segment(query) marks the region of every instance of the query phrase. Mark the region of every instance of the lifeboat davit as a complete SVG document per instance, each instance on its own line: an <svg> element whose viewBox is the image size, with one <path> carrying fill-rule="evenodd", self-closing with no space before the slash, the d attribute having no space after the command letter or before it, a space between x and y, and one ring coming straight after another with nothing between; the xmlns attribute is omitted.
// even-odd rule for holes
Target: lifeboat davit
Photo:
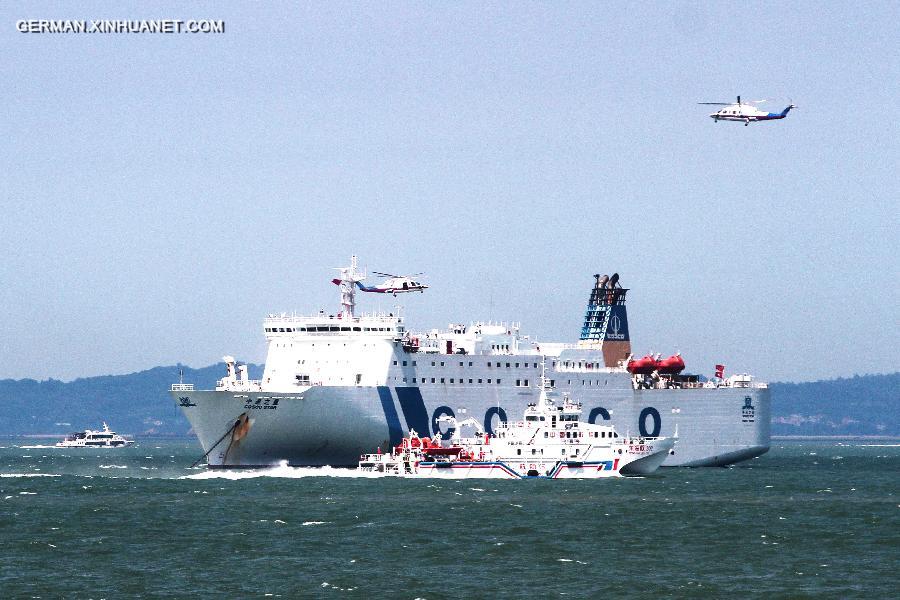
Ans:
<svg viewBox="0 0 900 600"><path fill-rule="evenodd" d="M668 358L657 361L657 369L660 373L667 374L677 374L685 369L685 364L679 353Z"/></svg>
<svg viewBox="0 0 900 600"><path fill-rule="evenodd" d="M657 369L657 361L652 355L647 355L639 359L629 359L626 366L629 373L634 374L644 374L646 375L650 374Z"/></svg>

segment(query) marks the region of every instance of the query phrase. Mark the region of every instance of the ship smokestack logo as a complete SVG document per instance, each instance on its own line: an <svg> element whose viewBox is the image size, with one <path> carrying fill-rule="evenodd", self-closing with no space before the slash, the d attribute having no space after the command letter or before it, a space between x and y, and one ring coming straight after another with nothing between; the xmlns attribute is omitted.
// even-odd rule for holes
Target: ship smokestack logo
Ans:
<svg viewBox="0 0 900 600"><path fill-rule="evenodd" d="M610 319L609 324L612 330L607 332L606 338L610 340L624 340L625 337L623 333L620 333L621 321L617 315L613 315Z"/></svg>
<svg viewBox="0 0 900 600"><path fill-rule="evenodd" d="M750 396L746 396L744 399L744 405L742 408L742 422L747 423L751 423L755 422L755 408L752 404L752 400Z"/></svg>

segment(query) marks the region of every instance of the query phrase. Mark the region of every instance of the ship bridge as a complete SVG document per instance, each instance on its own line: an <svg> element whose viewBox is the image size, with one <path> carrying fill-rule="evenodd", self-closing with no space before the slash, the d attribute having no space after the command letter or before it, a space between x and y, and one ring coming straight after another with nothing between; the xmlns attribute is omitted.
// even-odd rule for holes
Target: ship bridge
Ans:
<svg viewBox="0 0 900 600"><path fill-rule="evenodd" d="M340 315L326 315L323 311L318 314L309 316L283 313L279 315L270 314L264 320L264 332L267 340L325 335L369 335L381 337L400 338L405 334L405 327L401 316L390 313L381 313L365 314L351 318L344 318Z"/></svg>

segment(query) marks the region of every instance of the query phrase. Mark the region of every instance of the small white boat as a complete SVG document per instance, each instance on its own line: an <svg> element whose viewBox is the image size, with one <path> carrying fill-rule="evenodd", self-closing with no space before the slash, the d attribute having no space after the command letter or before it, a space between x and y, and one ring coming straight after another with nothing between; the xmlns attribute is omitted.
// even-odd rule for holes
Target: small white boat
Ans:
<svg viewBox="0 0 900 600"><path fill-rule="evenodd" d="M101 448L107 448L124 447L135 443L134 441L125 438L110 430L106 422L103 422L103 430L92 430L88 429L81 432L77 432L67 435L64 440L56 443L56 447L78 448L82 447Z"/></svg>
<svg viewBox="0 0 900 600"><path fill-rule="evenodd" d="M674 447L675 437L621 437L612 426L580 422L581 406L564 395L559 405L553 400L554 393L544 381L538 403L526 407L523 421L500 424L494 435L486 434L475 419L459 421L450 416L438 419L450 427L448 439L420 437L413 431L388 453L365 454L361 457L358 467L360 471L407 477L451 478L594 478L650 474L658 469ZM460 432L463 427L475 428L476 436L463 438Z"/></svg>

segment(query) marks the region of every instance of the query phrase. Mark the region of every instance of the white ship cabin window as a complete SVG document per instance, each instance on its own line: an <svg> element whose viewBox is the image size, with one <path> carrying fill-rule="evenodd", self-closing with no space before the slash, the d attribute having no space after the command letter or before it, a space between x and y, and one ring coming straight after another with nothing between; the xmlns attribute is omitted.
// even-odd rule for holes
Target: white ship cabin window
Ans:
<svg viewBox="0 0 900 600"><path fill-rule="evenodd" d="M354 326L351 331L358 332L362 331L362 328L358 326Z"/></svg>
<svg viewBox="0 0 900 600"><path fill-rule="evenodd" d="M548 438L549 436L549 432L545 431L544 434L544 438Z"/></svg>
<svg viewBox="0 0 900 600"><path fill-rule="evenodd" d="M515 385L517 386L515 387L520 387L520 380L517 379Z"/></svg>
<svg viewBox="0 0 900 600"><path fill-rule="evenodd" d="M496 382L499 385L501 383L501 379L497 379Z"/></svg>
<svg viewBox="0 0 900 600"><path fill-rule="evenodd" d="M405 377L402 378L403 383L407 383L407 378Z"/></svg>
<svg viewBox="0 0 900 600"><path fill-rule="evenodd" d="M483 381L480 377L477 381L478 384L482 384L483 382Z"/></svg>
<svg viewBox="0 0 900 600"><path fill-rule="evenodd" d="M465 366L464 365L464 364L461 360L459 363L460 368L461 367Z"/></svg>
<svg viewBox="0 0 900 600"><path fill-rule="evenodd" d="M469 378L468 381L469 384L472 384L473 383L473 379L471 378Z"/></svg>
<svg viewBox="0 0 900 600"><path fill-rule="evenodd" d="M532 455L536 455L537 452L535 448L532 448L532 452L531 450Z"/></svg>
<svg viewBox="0 0 900 600"><path fill-rule="evenodd" d="M492 383L492 381L489 377L489 379L487 379L487 383L490 384Z"/></svg>
<svg viewBox="0 0 900 600"><path fill-rule="evenodd" d="M521 455L521 448L520 448L518 449L517 450L517 455Z"/></svg>
<svg viewBox="0 0 900 600"><path fill-rule="evenodd" d="M468 362L468 366L471 367L473 366L473 362Z"/></svg>
<svg viewBox="0 0 900 600"><path fill-rule="evenodd" d="M450 382L452 385L455 381L454 378L450 378Z"/></svg>
<svg viewBox="0 0 900 600"><path fill-rule="evenodd" d="M432 367L436 366L436 362L434 361L432 361L431 364L431 366L434 366Z"/></svg>
<svg viewBox="0 0 900 600"><path fill-rule="evenodd" d="M537 363L533 363L533 368L538 368L538 364Z"/></svg>
<svg viewBox="0 0 900 600"><path fill-rule="evenodd" d="M487 367L491 368L490 367L492 366L490 361L488 362L487 363Z"/></svg>
<svg viewBox="0 0 900 600"><path fill-rule="evenodd" d="M394 366L397 366L398 365L398 361L394 360L393 363Z"/></svg>
<svg viewBox="0 0 900 600"><path fill-rule="evenodd" d="M435 383L435 379L433 376L431 379L431 383L433 384Z"/></svg>
<svg viewBox="0 0 900 600"><path fill-rule="evenodd" d="M537 421L537 416L533 415L530 415L526 416L526 421Z"/></svg>
<svg viewBox="0 0 900 600"><path fill-rule="evenodd" d="M445 383L445 378L440 378L440 383L443 384Z"/></svg>
<svg viewBox="0 0 900 600"><path fill-rule="evenodd" d="M519 363L515 363L515 368L519 368Z"/></svg>
<svg viewBox="0 0 900 600"><path fill-rule="evenodd" d="M555 380L551 379L550 382L550 387L555 387Z"/></svg>
<svg viewBox="0 0 900 600"><path fill-rule="evenodd" d="M413 360L412 362L412 366L416 366L417 365L417 361Z"/></svg>
<svg viewBox="0 0 900 600"><path fill-rule="evenodd" d="M402 361L402 366L407 366L407 361L403 360L405 361Z"/></svg>
<svg viewBox="0 0 900 600"><path fill-rule="evenodd" d="M528 379L524 380L524 387L528 387L530 386L529 381L530 380L526 380Z"/></svg>
<svg viewBox="0 0 900 600"><path fill-rule="evenodd" d="M442 367L446 365L445 364L444 361L441 361L440 363L440 367L441 365Z"/></svg>
<svg viewBox="0 0 900 600"><path fill-rule="evenodd" d="M361 384L362 378L362 374L356 374L355 377L355 382L357 385Z"/></svg>

